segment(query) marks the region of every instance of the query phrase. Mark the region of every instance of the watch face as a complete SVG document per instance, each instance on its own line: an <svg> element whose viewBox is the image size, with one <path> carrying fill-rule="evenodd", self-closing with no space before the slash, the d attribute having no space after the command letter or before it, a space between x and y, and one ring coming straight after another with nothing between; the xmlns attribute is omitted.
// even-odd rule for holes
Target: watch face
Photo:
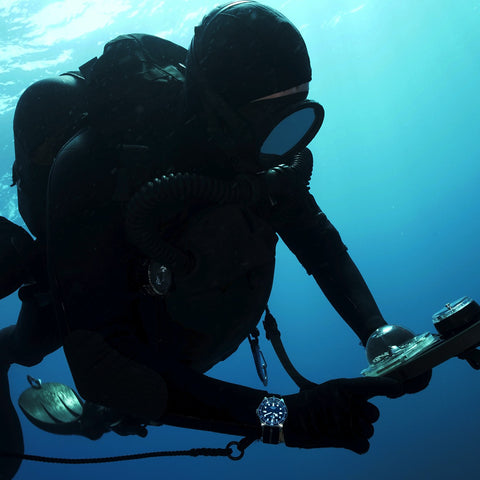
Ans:
<svg viewBox="0 0 480 480"><path fill-rule="evenodd" d="M288 411L284 400L274 397L264 398L257 410L258 415L261 422L269 426L277 426L281 424L286 420Z"/></svg>

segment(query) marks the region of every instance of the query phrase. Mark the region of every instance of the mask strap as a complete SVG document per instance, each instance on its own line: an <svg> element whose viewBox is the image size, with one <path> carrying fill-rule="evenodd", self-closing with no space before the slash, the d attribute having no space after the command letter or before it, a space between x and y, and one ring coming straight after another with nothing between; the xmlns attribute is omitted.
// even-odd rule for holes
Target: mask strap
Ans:
<svg viewBox="0 0 480 480"><path fill-rule="evenodd" d="M258 102L258 101L274 99L284 97L284 96L307 92L309 91L309 82L307 82L302 84L282 91L274 93L270 95L259 98L251 101L250 103Z"/></svg>

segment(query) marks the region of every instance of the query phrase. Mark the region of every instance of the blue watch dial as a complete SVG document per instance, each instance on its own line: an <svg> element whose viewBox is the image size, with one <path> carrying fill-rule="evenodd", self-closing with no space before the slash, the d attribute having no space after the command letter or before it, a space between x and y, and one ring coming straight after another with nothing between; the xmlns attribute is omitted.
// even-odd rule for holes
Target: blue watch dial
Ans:
<svg viewBox="0 0 480 480"><path fill-rule="evenodd" d="M268 398L264 398L257 410L258 417L263 424L270 426L277 426L283 424L287 417L288 411L287 407L283 399L281 399L274 397L270 397Z"/></svg>

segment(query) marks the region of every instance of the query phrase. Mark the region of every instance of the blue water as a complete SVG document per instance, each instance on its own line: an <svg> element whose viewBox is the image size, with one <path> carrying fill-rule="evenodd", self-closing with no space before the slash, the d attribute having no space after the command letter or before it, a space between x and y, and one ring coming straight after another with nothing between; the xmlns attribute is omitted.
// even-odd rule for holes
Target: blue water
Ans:
<svg viewBox="0 0 480 480"><path fill-rule="evenodd" d="M432 330L430 316L447 302L464 295L480 298L480 254L477 247L480 230L477 196L480 173L480 61L480 2L476 0L334 0L265 1L281 10L301 29L310 52L314 74L310 96L325 105L325 124L311 146L316 160L312 188L318 202L338 229L373 292L387 321L408 327L418 333ZM395 400L375 399L382 413L368 454L361 456L339 449L301 450L255 444L248 449L244 460L173 458L91 466L58 466L24 462L16 478L20 480L105 478L222 479L264 478L341 479L449 479L478 477L478 447L480 374L456 358L436 368L430 385L425 391ZM14 191L8 187L13 156L12 120L15 104L22 91L35 80L73 69L98 53L106 41L121 33L140 32L160 35L187 47L195 26L216 3L205 0L152 1L114 0L63 0L49 3L24 0L3 0L0 9L0 214L20 223ZM314 381L357 375L367 362L358 342L284 245L278 247L278 270L270 304L279 321L285 345L299 370ZM27 453L59 456L103 456L134 452L207 446L223 447L232 437L165 427L151 429L147 439L123 438L111 434L98 441L50 435L35 429L22 418ZM10 376L14 400L27 385L26 374L73 385L63 354L59 351L34 368L11 367ZM259 388L248 345L243 345L229 360L211 370L210 375ZM270 392L294 393L294 386L281 368L270 345L262 340L270 371ZM19 308L17 297L12 296L0 303L0 326L14 322Z"/></svg>

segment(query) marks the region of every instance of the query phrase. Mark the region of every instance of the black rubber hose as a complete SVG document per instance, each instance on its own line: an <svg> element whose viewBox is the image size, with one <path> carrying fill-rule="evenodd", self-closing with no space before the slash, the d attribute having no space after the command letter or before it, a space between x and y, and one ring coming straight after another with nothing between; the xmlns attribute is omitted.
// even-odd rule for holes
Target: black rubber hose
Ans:
<svg viewBox="0 0 480 480"><path fill-rule="evenodd" d="M291 161L272 168L263 174L266 182L266 187L272 200L281 197L286 198L297 194L299 189L307 189L311 178L313 167L313 157L309 149L304 149L302 152L294 156Z"/></svg>
<svg viewBox="0 0 480 480"><path fill-rule="evenodd" d="M234 182L188 173L179 173L157 178L143 186L129 201L126 218L126 229L130 240L146 257L166 265L174 274L185 275L194 267L194 259L187 253L180 250L161 238L158 227L167 223L186 206L193 202L209 202L217 204L236 203L253 204L261 195L263 190L281 191L288 186L292 177L296 177L296 181L308 186L312 174L313 158L310 150L306 149L294 157L291 164L276 167L261 175L255 176L250 180L246 177L238 177Z"/></svg>
<svg viewBox="0 0 480 480"><path fill-rule="evenodd" d="M127 209L126 222L127 233L131 241L147 257L162 263L171 269L174 274L186 275L193 267L193 259L186 253L173 246L161 238L158 231L158 226L166 223L170 220L186 206L193 202L204 201L218 204L231 203L250 203L254 200L255 194L253 184L246 179L237 181L228 181L187 173L179 173L161 177L149 182L136 193L129 202Z"/></svg>
<svg viewBox="0 0 480 480"><path fill-rule="evenodd" d="M313 156L311 152L307 147L300 153L295 155L292 163L289 169L291 171L301 180L304 185L308 186L313 172Z"/></svg>

